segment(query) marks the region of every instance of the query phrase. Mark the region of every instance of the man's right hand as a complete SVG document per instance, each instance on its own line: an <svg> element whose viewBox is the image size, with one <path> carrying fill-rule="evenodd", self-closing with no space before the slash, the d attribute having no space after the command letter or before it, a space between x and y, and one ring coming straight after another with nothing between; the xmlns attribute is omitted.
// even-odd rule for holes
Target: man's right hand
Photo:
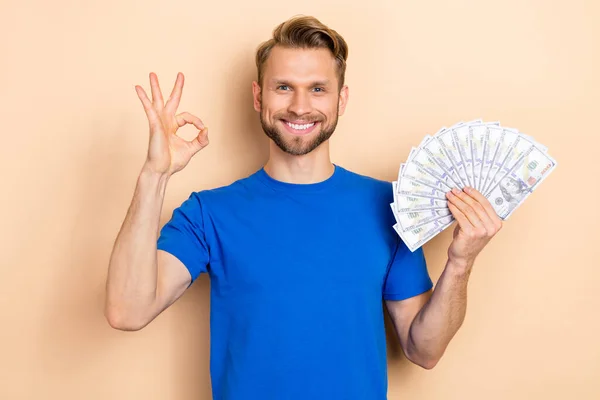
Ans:
<svg viewBox="0 0 600 400"><path fill-rule="evenodd" d="M182 92L184 81L183 73L178 73L175 85L169 99L164 103L156 74L150 72L150 81L152 97L151 102L143 88L138 85L134 86L142 103L149 122L150 133L148 153L144 168L156 173L169 176L184 168L196 153L208 145L208 130L199 118L187 112L176 115ZM187 141L176 135L177 129L187 124L192 124L200 131L195 139Z"/></svg>

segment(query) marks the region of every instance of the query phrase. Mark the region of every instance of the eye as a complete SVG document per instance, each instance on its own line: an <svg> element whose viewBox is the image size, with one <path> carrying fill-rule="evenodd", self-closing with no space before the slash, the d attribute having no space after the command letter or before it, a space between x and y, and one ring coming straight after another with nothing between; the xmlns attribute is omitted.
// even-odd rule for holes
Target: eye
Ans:
<svg viewBox="0 0 600 400"><path fill-rule="evenodd" d="M315 87L314 90L318 92L324 92L324 88L320 87Z"/></svg>
<svg viewBox="0 0 600 400"><path fill-rule="evenodd" d="M279 85L277 88L277 90L285 90L289 89L289 86L287 85Z"/></svg>

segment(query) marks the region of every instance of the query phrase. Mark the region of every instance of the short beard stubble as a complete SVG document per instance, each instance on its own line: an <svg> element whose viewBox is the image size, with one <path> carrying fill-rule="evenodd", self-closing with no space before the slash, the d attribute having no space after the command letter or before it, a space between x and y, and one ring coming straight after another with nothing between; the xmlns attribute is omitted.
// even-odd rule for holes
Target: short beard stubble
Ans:
<svg viewBox="0 0 600 400"><path fill-rule="evenodd" d="M339 109L339 102L338 100L335 118L328 126L323 126L323 118L319 115L300 118L296 116L285 113L278 113L273 116L274 121L283 120L305 120L309 122L315 121L320 123L319 127L320 131L310 142L303 145L304 138L300 136L296 137L289 141L285 140L284 136L274 124L269 124L266 120L262 106L262 94L260 99L261 105L260 120L262 128L266 135L283 151L289 154L298 156L307 154L315 149L332 136L337 126Z"/></svg>

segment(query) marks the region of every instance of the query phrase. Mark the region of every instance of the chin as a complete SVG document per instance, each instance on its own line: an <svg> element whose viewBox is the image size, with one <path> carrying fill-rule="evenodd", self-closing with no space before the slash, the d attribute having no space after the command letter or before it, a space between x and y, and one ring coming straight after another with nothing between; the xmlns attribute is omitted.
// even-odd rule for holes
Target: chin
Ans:
<svg viewBox="0 0 600 400"><path fill-rule="evenodd" d="M304 155L309 153L315 149L314 140L309 140L306 138L302 138L299 140L296 138L292 138L291 140L287 140L283 139L282 141L275 141L275 144L283 151L288 154L297 156Z"/></svg>

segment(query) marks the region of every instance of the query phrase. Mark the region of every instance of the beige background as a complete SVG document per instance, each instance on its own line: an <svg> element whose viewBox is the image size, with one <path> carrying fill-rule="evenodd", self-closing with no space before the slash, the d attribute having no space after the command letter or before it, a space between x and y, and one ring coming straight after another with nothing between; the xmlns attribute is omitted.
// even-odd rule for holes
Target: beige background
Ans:
<svg viewBox="0 0 600 400"><path fill-rule="evenodd" d="M180 110L198 114L211 129L211 145L170 181L163 211L163 223L191 191L222 185L255 171L267 158L267 143L251 103L251 82L255 75L254 50L278 23L296 14L313 14L345 36L350 46L347 77L351 99L332 141L332 161L358 172L393 181L400 164L424 136L461 120L495 120L531 135L547 146L560 166L516 212L479 258L471 279L467 319L439 365L429 372L407 362L394 340L389 344L389 399L600 399L599 244L598 165L600 90L600 7L596 1L351 1L258 2L144 1L80 1L2 0L0 12L0 109L2 132L0 162L3 218L0 293L0 399L209 399L208 352L209 283L205 276L174 305L141 332L126 333L110 329L102 314L105 276L112 244L127 209L147 147L147 122L133 86L140 83L149 91L148 72L157 71L163 87L170 91L179 70L187 76ZM433 279L439 278L451 233L449 229L424 246ZM183 134L190 138L194 130L186 127Z"/></svg>

